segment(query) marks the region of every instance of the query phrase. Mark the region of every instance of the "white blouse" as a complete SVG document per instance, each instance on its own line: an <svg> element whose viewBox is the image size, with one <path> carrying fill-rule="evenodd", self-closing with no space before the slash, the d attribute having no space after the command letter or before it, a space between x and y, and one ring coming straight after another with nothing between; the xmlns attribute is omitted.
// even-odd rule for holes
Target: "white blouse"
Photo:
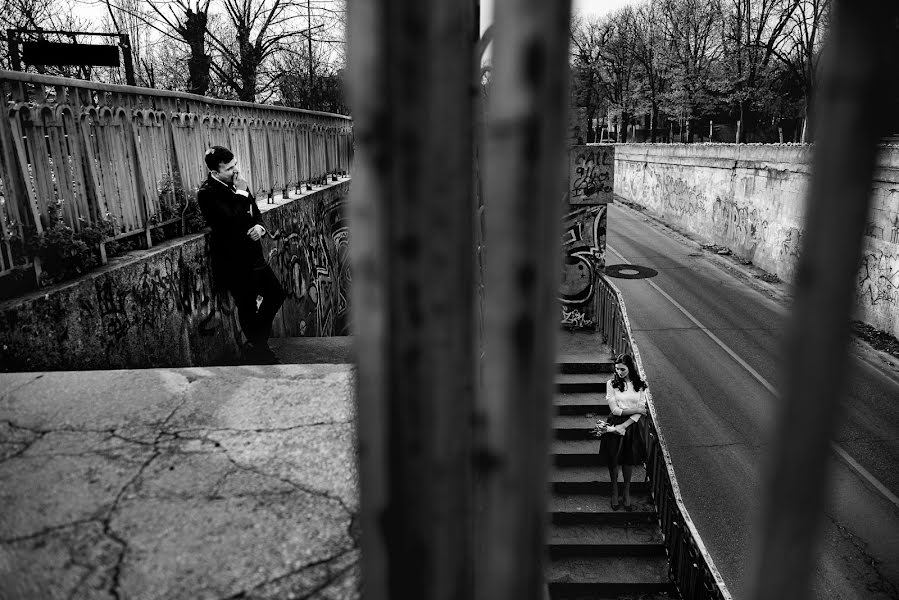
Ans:
<svg viewBox="0 0 899 600"><path fill-rule="evenodd" d="M622 392L613 387L614 378L608 381L606 387L606 398L612 415L621 416L623 409L636 410L644 406L647 400L646 395L646 388L638 392L634 390L631 380L625 380L625 390ZM629 417L636 423L639 419L641 414L634 414Z"/></svg>

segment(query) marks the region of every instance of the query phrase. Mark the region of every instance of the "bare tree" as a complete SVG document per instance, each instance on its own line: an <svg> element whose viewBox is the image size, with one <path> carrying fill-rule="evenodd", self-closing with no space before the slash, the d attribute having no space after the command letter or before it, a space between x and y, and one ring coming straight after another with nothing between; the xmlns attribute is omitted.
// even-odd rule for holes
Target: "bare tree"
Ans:
<svg viewBox="0 0 899 600"><path fill-rule="evenodd" d="M672 84L666 96L669 112L678 116L686 125L688 131L687 142L691 136L690 129L691 120L697 116L697 108L708 91L708 77L710 68L720 51L720 47L713 35L719 13L712 3L707 0L661 0L660 7L665 35L668 42L666 50L670 53L672 61Z"/></svg>
<svg viewBox="0 0 899 600"><path fill-rule="evenodd" d="M663 27L661 23L661 6L659 0L648 0L636 8L634 14L632 39L634 56L641 68L645 93L649 106L649 119L648 126L651 143L656 141L656 129L658 125L661 99L666 87L669 67L669 62L665 55L665 42Z"/></svg>
<svg viewBox="0 0 899 600"><path fill-rule="evenodd" d="M831 4L830 0L800 0L791 18L786 34L787 40L783 48L775 48L771 51L794 76L801 86L804 102L804 123L811 123L812 103L818 79L820 54L826 32L829 26ZM808 128L803 126L802 141L808 140Z"/></svg>
<svg viewBox="0 0 899 600"><path fill-rule="evenodd" d="M771 59L786 42L784 31L792 19L801 0L723 0L721 7L722 39L725 62L730 73L730 97L737 107L740 121L740 142L745 142L753 111L752 101L763 101L765 85Z"/></svg>
<svg viewBox="0 0 899 600"><path fill-rule="evenodd" d="M601 75L606 95L612 108L618 112L619 123L617 141L622 142L627 141L627 129L634 111L636 100L635 70L637 65L633 50L634 12L630 6L626 6L611 14L603 23L599 33L598 55Z"/></svg>
<svg viewBox="0 0 899 600"><path fill-rule="evenodd" d="M188 61L189 80L188 91L195 94L205 95L210 85L210 72L212 61L211 57L206 51L206 42L210 0L173 0L177 11L170 4L168 13L153 2L147 2L159 18L187 44L190 49L190 55Z"/></svg>
<svg viewBox="0 0 899 600"><path fill-rule="evenodd" d="M602 82L599 63L600 55L600 35L602 28L599 21L576 16L571 20L571 65L572 71L571 88L573 105L585 110L587 142L597 137L593 124L598 115L598 111L605 106L604 92L601 87Z"/></svg>

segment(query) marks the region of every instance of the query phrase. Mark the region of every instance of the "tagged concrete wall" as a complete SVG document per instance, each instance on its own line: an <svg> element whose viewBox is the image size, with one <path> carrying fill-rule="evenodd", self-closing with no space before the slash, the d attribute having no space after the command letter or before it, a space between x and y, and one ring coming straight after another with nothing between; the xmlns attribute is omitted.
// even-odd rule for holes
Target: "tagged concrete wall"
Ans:
<svg viewBox="0 0 899 600"><path fill-rule="evenodd" d="M599 145L576 145L569 148L569 167L567 209L563 218L562 242L564 257L559 295L562 308L561 326L571 329L593 329L596 325L595 293L597 278L605 266L606 224L607 203L612 201L614 173L614 145Z"/></svg>
<svg viewBox="0 0 899 600"><path fill-rule="evenodd" d="M237 358L241 339L236 310L228 293L219 290L212 277L207 234L195 234L111 260L110 264L79 279L0 304L0 371L135 368L224 364ZM288 203L271 205L259 202L268 235L262 243L270 264L289 295L272 328L275 336L326 336L347 334L347 299L350 279L346 261L347 233L343 214L350 182L345 180Z"/></svg>
<svg viewBox="0 0 899 600"><path fill-rule="evenodd" d="M811 147L802 145L732 144L675 145L659 144L616 144L615 161L615 192L626 199L651 208L670 222L710 242L730 248L735 254L787 281L792 281L804 234L803 216L805 197L810 175ZM857 287L857 318L899 338L899 147L889 146L882 149L873 183L871 209L866 230Z"/></svg>

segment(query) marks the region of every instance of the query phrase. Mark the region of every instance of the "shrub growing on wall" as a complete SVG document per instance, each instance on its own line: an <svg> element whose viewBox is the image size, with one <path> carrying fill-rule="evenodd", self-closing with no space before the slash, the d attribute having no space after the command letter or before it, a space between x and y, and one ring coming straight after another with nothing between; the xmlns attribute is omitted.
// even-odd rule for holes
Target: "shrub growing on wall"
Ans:
<svg viewBox="0 0 899 600"><path fill-rule="evenodd" d="M84 273L100 264L99 244L106 237L113 235L114 228L111 220L106 219L96 224L87 224L81 218L82 226L77 232L60 218L61 201L48 205L48 219L49 225L42 233L36 234L33 230L26 238L26 249L28 253L39 258L41 262L41 280L38 285L49 285Z"/></svg>

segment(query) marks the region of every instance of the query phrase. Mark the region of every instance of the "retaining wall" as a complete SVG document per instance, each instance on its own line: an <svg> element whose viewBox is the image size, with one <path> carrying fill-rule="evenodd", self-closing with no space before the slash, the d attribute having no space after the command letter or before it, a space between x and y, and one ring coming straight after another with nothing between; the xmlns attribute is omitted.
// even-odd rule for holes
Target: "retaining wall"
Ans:
<svg viewBox="0 0 899 600"><path fill-rule="evenodd" d="M802 243L805 194L810 176L811 147L806 145L748 144L617 144L615 152L615 193L628 200L649 207L670 222L712 243L730 248L735 254L787 281L792 281ZM856 318L899 338L899 147L883 146L874 178L871 204L858 277Z"/></svg>
<svg viewBox="0 0 899 600"><path fill-rule="evenodd" d="M241 340L236 311L229 295L218 288L212 276L208 252L208 234L194 234L111 260L110 264L79 279L0 304L0 371L135 368L224 364L237 359ZM334 336L348 333L347 303L349 278L347 255L348 236L344 216L350 181L343 180L296 199L274 205L259 201L268 234L262 243L270 264L287 292L287 299L273 326L274 336Z"/></svg>

